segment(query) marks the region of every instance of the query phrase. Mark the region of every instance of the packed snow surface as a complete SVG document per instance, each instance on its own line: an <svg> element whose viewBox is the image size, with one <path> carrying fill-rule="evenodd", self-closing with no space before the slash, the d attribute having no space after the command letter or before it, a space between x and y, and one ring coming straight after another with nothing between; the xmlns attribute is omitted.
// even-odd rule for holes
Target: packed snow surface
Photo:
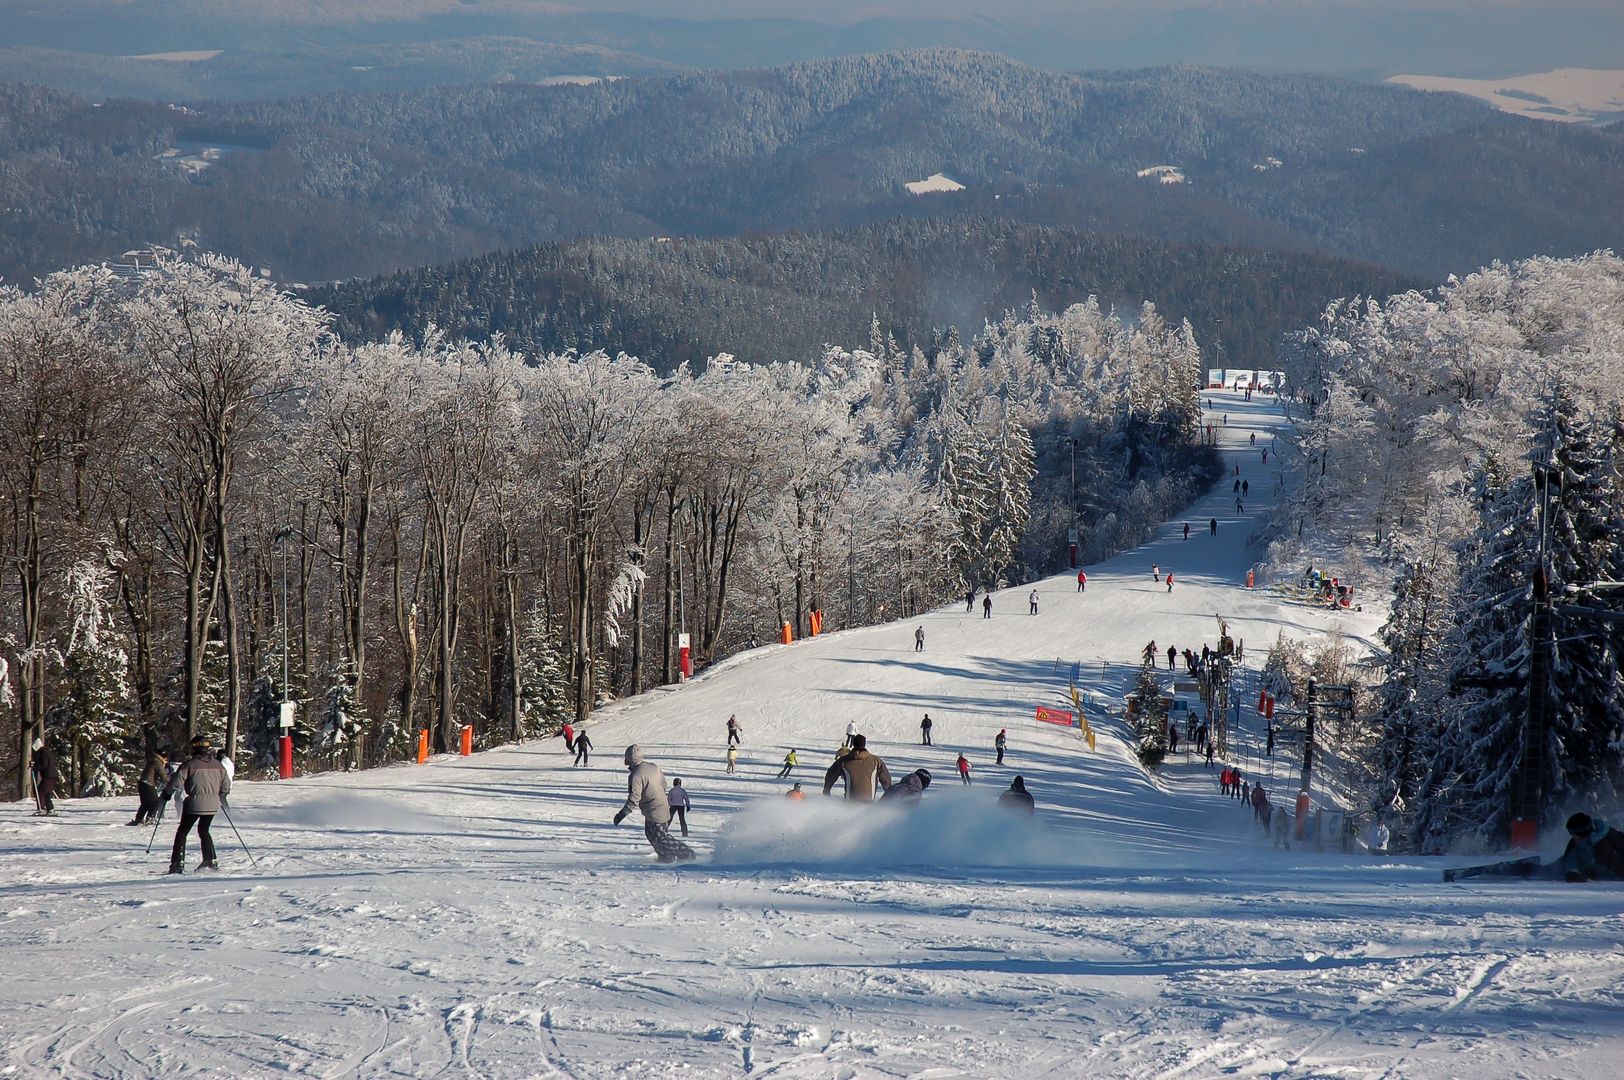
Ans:
<svg viewBox="0 0 1624 1080"><path fill-rule="evenodd" d="M1238 515L1228 479L1209 497L1144 547L1090 569L1086 594L1069 574L1036 583L1041 613L1027 615L1030 583L996 593L991 620L959 603L897 624L841 632L734 657L688 685L619 703L594 719L592 766L573 769L558 740L374 771L237 785L231 808L257 869L220 820L221 873L162 877L173 817L145 855L148 830L124 828L134 800L70 800L55 819L9 803L0 840L0 1074L26 1076L934 1077L1614 1077L1624 1044L1624 887L1544 882L1441 884L1442 860L1271 848L1246 809L1218 795L1215 774L1182 753L1151 779L1136 765L1119 722L1090 707L1099 745L1091 753L1075 731L1034 722L1035 704L1061 705L1074 663L1090 704L1118 700L1145 644L1213 644L1219 613L1245 641L1252 670L1277 633L1371 635L1378 616L1309 607L1281 592L1244 590L1247 533L1274 493L1259 450L1279 422L1269 401L1213 390L1213 419L1252 494ZM695 865L658 867L634 822L610 825L626 789L620 752L633 740L691 791ZM936 780L913 812L822 799L820 776L851 720L897 775L925 766ZM999 812L994 798L1018 772L1038 800L1033 821ZM1297 761L1245 759L1252 776L1280 795L1294 787ZM739 775L724 776L724 723L734 713L744 728ZM1007 765L993 765L992 738L1003 727L1011 738ZM775 776L791 746L804 762L788 781ZM1256 715L1243 709L1241 746L1251 755ZM961 749L975 765L967 787L953 773ZM936 746L919 746L919 719L930 712ZM1176 575L1173 592L1150 578L1152 562ZM793 779L813 793L803 804L781 797Z"/></svg>

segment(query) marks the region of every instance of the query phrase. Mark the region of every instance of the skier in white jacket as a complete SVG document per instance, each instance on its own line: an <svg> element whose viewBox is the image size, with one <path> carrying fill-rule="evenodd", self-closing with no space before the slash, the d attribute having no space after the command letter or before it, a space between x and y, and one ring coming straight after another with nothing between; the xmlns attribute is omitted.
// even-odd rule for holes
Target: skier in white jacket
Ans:
<svg viewBox="0 0 1624 1080"><path fill-rule="evenodd" d="M643 815L645 835L661 862L668 863L695 858L692 848L670 835L669 826L672 814L666 793L667 785L662 770L652 762L644 759L640 746L633 744L626 749L624 759L628 769L628 795L625 803L613 818L616 826L636 810Z"/></svg>

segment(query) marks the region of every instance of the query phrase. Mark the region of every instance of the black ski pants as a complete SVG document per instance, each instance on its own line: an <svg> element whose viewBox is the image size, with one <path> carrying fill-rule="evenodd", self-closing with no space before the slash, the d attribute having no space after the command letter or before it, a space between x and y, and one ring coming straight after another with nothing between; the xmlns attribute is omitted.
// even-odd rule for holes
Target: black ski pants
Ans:
<svg viewBox="0 0 1624 1080"><path fill-rule="evenodd" d="M996 764L1001 765L1004 763L1005 747L1001 746L995 747L997 757Z"/></svg>
<svg viewBox="0 0 1624 1080"><path fill-rule="evenodd" d="M144 782L138 782L139 807L134 819L136 824L140 824L149 819L156 820L159 814L161 803L159 791L151 784Z"/></svg>
<svg viewBox="0 0 1624 1080"><path fill-rule="evenodd" d="M674 817L680 826L681 834L684 838L689 835L688 828L686 821L686 811L687 807L682 805L673 805L671 809Z"/></svg>
<svg viewBox="0 0 1624 1080"><path fill-rule="evenodd" d="M216 852L211 833L213 814L199 814L187 811L182 816L176 832L172 852L171 865L177 867L183 865L186 841L195 823L201 845L203 861L208 864L216 861Z"/></svg>

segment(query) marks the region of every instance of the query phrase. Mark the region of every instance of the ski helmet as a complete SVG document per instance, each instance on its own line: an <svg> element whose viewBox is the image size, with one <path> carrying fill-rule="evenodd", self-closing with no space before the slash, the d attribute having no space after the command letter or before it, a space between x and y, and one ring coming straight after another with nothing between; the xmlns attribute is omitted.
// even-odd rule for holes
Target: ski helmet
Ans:
<svg viewBox="0 0 1624 1080"><path fill-rule="evenodd" d="M1566 824L1567 831L1571 834L1577 836L1589 836L1593 830L1593 822L1589 815L1581 812L1571 815Z"/></svg>
<svg viewBox="0 0 1624 1080"><path fill-rule="evenodd" d="M916 775L920 778L921 789L928 787L932 780L931 774L927 769L921 768L916 771Z"/></svg>
<svg viewBox="0 0 1624 1080"><path fill-rule="evenodd" d="M191 749L195 752L207 752L211 747L209 736L202 734L197 734L192 737L190 743Z"/></svg>

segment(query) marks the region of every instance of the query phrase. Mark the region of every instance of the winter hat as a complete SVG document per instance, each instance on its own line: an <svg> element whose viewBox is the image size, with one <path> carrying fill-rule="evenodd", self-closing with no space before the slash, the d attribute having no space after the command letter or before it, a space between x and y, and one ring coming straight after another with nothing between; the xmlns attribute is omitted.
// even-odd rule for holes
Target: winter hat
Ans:
<svg viewBox="0 0 1624 1080"><path fill-rule="evenodd" d="M681 778L673 778L673 787L682 787L682 782Z"/></svg>
<svg viewBox="0 0 1624 1080"><path fill-rule="evenodd" d="M1013 790L1021 791L1025 792L1024 780L1022 776L1017 775L1013 779L1011 786Z"/></svg>
<svg viewBox="0 0 1624 1080"><path fill-rule="evenodd" d="M919 778L922 789L928 787L932 780L931 773L926 769L922 768L915 771Z"/></svg>
<svg viewBox="0 0 1624 1080"><path fill-rule="evenodd" d="M1571 815L1566 824L1567 831L1571 834L1577 836L1589 836L1593 829L1593 822L1589 815L1581 812Z"/></svg>
<svg viewBox="0 0 1624 1080"><path fill-rule="evenodd" d="M192 750L196 752L206 751L210 749L210 740L208 736L203 734L197 734L192 737L190 745Z"/></svg>
<svg viewBox="0 0 1624 1080"><path fill-rule="evenodd" d="M633 744L627 747L624 756L624 762L629 767L639 764L643 761L643 754L638 744Z"/></svg>
<svg viewBox="0 0 1624 1080"><path fill-rule="evenodd" d="M866 737L861 734L857 734L852 737L851 743L854 750L866 750Z"/></svg>

